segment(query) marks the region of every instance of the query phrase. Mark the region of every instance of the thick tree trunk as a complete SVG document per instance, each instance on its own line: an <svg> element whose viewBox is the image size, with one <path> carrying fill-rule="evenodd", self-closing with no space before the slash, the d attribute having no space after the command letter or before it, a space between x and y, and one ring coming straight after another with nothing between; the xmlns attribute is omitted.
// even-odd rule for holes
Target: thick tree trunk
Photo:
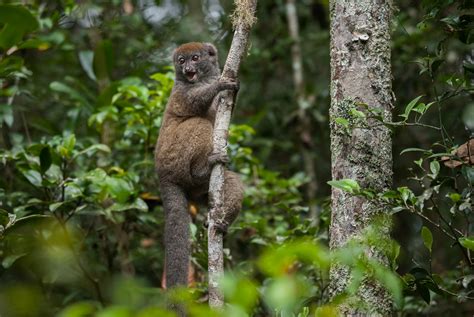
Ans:
<svg viewBox="0 0 474 317"><path fill-rule="evenodd" d="M208 256L209 306L215 308L222 308L224 304L224 300L223 295L218 288L218 282L224 272L223 243L223 235L214 226L216 220L222 219L224 202L223 188L224 182L224 166L221 164L216 164L213 168L210 179L209 192L209 203L210 201L208 236ZM255 19L254 15L256 10L257 0L235 0L236 8L233 17L234 35L222 74L223 78L237 79L237 76L241 61L247 50L250 29ZM231 91L223 91L214 99L218 103L213 136L213 152L217 153L221 152L226 153L227 149L227 139L231 116L235 100L235 93Z"/></svg>
<svg viewBox="0 0 474 317"><path fill-rule="evenodd" d="M381 109L384 120L391 121L392 98L390 60L390 27L392 1L370 0L331 0L330 5L331 29L331 134L332 176L333 180L350 179L356 180L362 188L369 188L380 191L390 188L392 183L392 161L390 132L387 128L369 120L361 127L357 127L356 120L351 113L351 109L363 110L359 104L365 104L369 107ZM349 239L356 238L377 214L387 212L376 207L367 200L333 188L332 193L332 219L330 229L330 248L334 249L344 246ZM387 316L391 314L392 304L389 294L377 283L363 282L358 291L355 301L347 301L341 308L341 313L346 316ZM351 279L350 272L346 267L334 266L331 270L330 295L334 296L343 293ZM378 250L371 248L366 252L369 257L377 259L387 266L388 261ZM344 118L349 124L349 129L335 122L337 118ZM380 229L385 236L389 233L389 223Z"/></svg>

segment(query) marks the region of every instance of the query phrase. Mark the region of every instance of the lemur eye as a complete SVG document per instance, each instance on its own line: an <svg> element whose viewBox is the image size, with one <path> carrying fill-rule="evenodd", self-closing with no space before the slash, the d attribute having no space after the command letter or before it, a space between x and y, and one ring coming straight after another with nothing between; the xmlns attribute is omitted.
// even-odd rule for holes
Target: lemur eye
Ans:
<svg viewBox="0 0 474 317"><path fill-rule="evenodd" d="M199 56L197 55L193 55L192 58L193 61L198 61L199 60Z"/></svg>
<svg viewBox="0 0 474 317"><path fill-rule="evenodd" d="M178 60L179 64L184 64L185 60L183 57L180 57Z"/></svg>

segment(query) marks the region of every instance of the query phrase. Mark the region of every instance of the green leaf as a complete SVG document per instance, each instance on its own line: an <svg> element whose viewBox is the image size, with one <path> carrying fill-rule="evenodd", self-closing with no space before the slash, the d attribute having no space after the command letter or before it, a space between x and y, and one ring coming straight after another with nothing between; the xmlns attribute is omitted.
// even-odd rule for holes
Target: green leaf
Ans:
<svg viewBox="0 0 474 317"><path fill-rule="evenodd" d="M459 241L462 246L466 248L474 251L474 237L470 237L466 238L467 237L461 237L463 238L459 238Z"/></svg>
<svg viewBox="0 0 474 317"><path fill-rule="evenodd" d="M63 141L63 145L68 152L71 153L73 150L75 146L76 142L76 138L74 134L69 134Z"/></svg>
<svg viewBox="0 0 474 317"><path fill-rule="evenodd" d="M113 69L114 62L113 49L111 41L107 40L102 40L104 41L99 42L94 52L93 64L94 72L98 80L108 80Z"/></svg>
<svg viewBox="0 0 474 317"><path fill-rule="evenodd" d="M360 187L356 180L349 179L341 179L343 180L331 181L326 182L331 186L342 190L351 193L356 193L360 191Z"/></svg>
<svg viewBox="0 0 474 317"><path fill-rule="evenodd" d="M343 127L347 129L348 127L349 129L349 121L341 117L339 117L334 119L335 123L336 123L343 126Z"/></svg>
<svg viewBox="0 0 474 317"><path fill-rule="evenodd" d="M79 302L70 305L62 311L60 312L59 317L76 317L91 316L96 312L97 308L92 302Z"/></svg>
<svg viewBox="0 0 474 317"><path fill-rule="evenodd" d="M401 197L404 202L411 201L411 200L414 196L413 192L407 187L400 187L396 189L400 192L401 196Z"/></svg>
<svg viewBox="0 0 474 317"><path fill-rule="evenodd" d="M418 113L423 114L426 110L427 108L425 104L423 103L419 103L418 105L413 108L413 112L414 111Z"/></svg>
<svg viewBox="0 0 474 317"><path fill-rule="evenodd" d="M462 116L462 119L466 127L472 131L470 132L474 131L474 103L471 103L465 106Z"/></svg>
<svg viewBox="0 0 474 317"><path fill-rule="evenodd" d="M95 144L81 151L74 155L74 157L77 157L84 154L93 154L99 151L107 153L110 153L111 151L109 147L107 145L103 144Z"/></svg>
<svg viewBox="0 0 474 317"><path fill-rule="evenodd" d="M421 158L419 159L414 161L414 163L418 166L423 169L422 165L423 163L423 159Z"/></svg>
<svg viewBox="0 0 474 317"><path fill-rule="evenodd" d="M49 42L46 41L41 39L34 38L32 39L28 39L24 41L19 45L18 46L19 49L34 49L45 50L49 48L51 46Z"/></svg>
<svg viewBox="0 0 474 317"><path fill-rule="evenodd" d="M453 201L451 202L456 203L460 201L462 197L461 196L460 194L456 193L451 193L447 196Z"/></svg>
<svg viewBox="0 0 474 317"><path fill-rule="evenodd" d="M250 313L257 302L259 295L257 288L254 282L244 277L237 278L237 277L231 275L227 275L220 281L219 285L225 295L226 300L230 303L236 305L244 310L248 313Z"/></svg>
<svg viewBox="0 0 474 317"><path fill-rule="evenodd" d="M428 304L430 304L431 298L431 296L428 288L425 286L421 284L417 284L417 291L425 302Z"/></svg>
<svg viewBox="0 0 474 317"><path fill-rule="evenodd" d="M4 5L0 5L0 25L4 25L0 32L0 47L6 50L20 42L26 33L36 30L40 26L35 18L24 6Z"/></svg>
<svg viewBox="0 0 474 317"><path fill-rule="evenodd" d="M40 170L43 175L50 167L52 163L52 159L51 152L49 146L45 146L41 151L39 156L40 160Z"/></svg>
<svg viewBox="0 0 474 317"><path fill-rule="evenodd" d="M49 86L51 90L62 93L66 94L72 99L78 102L80 105L85 106L89 106L89 102L88 101L80 92L66 84L62 83L63 82L53 81L55 82L51 82Z"/></svg>
<svg viewBox="0 0 474 317"><path fill-rule="evenodd" d="M134 314L134 317L158 317L156 316L163 317L176 317L176 314L165 309L151 306L149 306L139 311L138 313ZM208 312L205 312L200 315L203 316L208 315ZM209 316L212 317L216 317L214 316ZM83 316L82 314L81 317Z"/></svg>
<svg viewBox="0 0 474 317"><path fill-rule="evenodd" d="M384 192L382 196L382 197L391 199L395 199L400 197L400 195L397 191L391 190L387 190L389 191Z"/></svg>
<svg viewBox="0 0 474 317"><path fill-rule="evenodd" d="M9 214L6 210L2 209L0 209L0 226L4 227L2 229L2 230L9 224L10 220Z"/></svg>
<svg viewBox="0 0 474 317"><path fill-rule="evenodd" d="M379 280L392 295L396 303L400 306L403 302L402 289L402 284L400 279L398 275L382 267L377 265L375 268L375 275L377 280Z"/></svg>
<svg viewBox="0 0 474 317"><path fill-rule="evenodd" d="M352 108L351 110L350 108L350 113L353 117L358 118L364 118L366 117L365 113L361 111L354 108Z"/></svg>
<svg viewBox="0 0 474 317"><path fill-rule="evenodd" d="M130 308L123 306L110 306L106 308L95 314L96 317L132 317L133 315Z"/></svg>
<svg viewBox="0 0 474 317"><path fill-rule="evenodd" d="M417 103L418 103L419 99L423 97L423 95L421 95L410 101L410 102L406 107L404 113L399 116L402 117L405 119L405 122L408 118L410 114L410 113Z"/></svg>
<svg viewBox="0 0 474 317"><path fill-rule="evenodd" d="M432 174L431 175L433 179L437 177L439 173L440 169L440 165L438 161L432 161L430 164L430 170Z"/></svg>
<svg viewBox="0 0 474 317"><path fill-rule="evenodd" d="M148 206L144 200L140 198L137 198L133 204L132 206L137 209L141 211L146 212L148 211Z"/></svg>
<svg viewBox="0 0 474 317"><path fill-rule="evenodd" d="M21 70L24 64L24 60L22 58L15 56L9 56L0 60L0 77L6 77L10 76L13 72L17 72Z"/></svg>
<svg viewBox="0 0 474 317"><path fill-rule="evenodd" d="M425 246L430 252L431 254L432 250L433 237L431 232L430 229L425 226L423 226L421 232L422 239Z"/></svg>
<svg viewBox="0 0 474 317"><path fill-rule="evenodd" d="M79 55L79 60L82 67L88 76L88 77L94 81L96 81L96 77L93 68L94 51L87 50L85 51L80 51L78 55Z"/></svg>
<svg viewBox="0 0 474 317"><path fill-rule="evenodd" d="M400 152L400 156L401 155L405 153L412 152L429 152L424 149L418 148L407 148L403 150Z"/></svg>
<svg viewBox="0 0 474 317"><path fill-rule="evenodd" d="M22 171L22 173L29 182L33 185L37 187L40 187L42 183L42 179L41 175L38 171L30 169L31 170Z"/></svg>
<svg viewBox="0 0 474 317"><path fill-rule="evenodd" d="M6 256L2 261L2 264L3 268L7 269L13 265L14 263L15 262L22 257L23 257L28 254L26 253L23 253L19 254L15 254Z"/></svg>
<svg viewBox="0 0 474 317"><path fill-rule="evenodd" d="M11 106L7 104L0 104L0 128L2 125L4 121L10 128L13 124L14 120L13 110L12 106Z"/></svg>
<svg viewBox="0 0 474 317"><path fill-rule="evenodd" d="M474 167L469 166L465 165L462 168L462 173L463 175L470 184L474 185Z"/></svg>
<svg viewBox="0 0 474 317"><path fill-rule="evenodd" d="M133 192L133 188L132 187L128 182L121 178L109 177L106 182L107 182L107 187L109 191L109 192L112 196L114 198L120 203L125 203Z"/></svg>
<svg viewBox="0 0 474 317"><path fill-rule="evenodd" d="M52 212L54 212L63 205L66 203L64 202L58 202L54 203L53 202L50 206L49 204L49 210Z"/></svg>

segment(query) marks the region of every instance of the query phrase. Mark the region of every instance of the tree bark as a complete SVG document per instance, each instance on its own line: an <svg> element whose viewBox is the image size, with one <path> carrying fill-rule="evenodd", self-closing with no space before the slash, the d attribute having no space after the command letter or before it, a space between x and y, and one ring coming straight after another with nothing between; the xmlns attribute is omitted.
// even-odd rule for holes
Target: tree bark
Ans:
<svg viewBox="0 0 474 317"><path fill-rule="evenodd" d="M305 88L301 48L299 32L298 17L296 7L295 0L287 0L286 7L289 34L292 41L291 50L291 54L293 73L293 80L298 110L297 114L298 118L298 126L300 150L303 160L304 168L305 172L309 179L306 188L306 197L309 203L309 214L315 226L319 224L319 210L315 202L316 194L318 186L314 164L315 164L312 153L314 148L312 139L310 114L308 112L311 106L311 102L305 92Z"/></svg>
<svg viewBox="0 0 474 317"><path fill-rule="evenodd" d="M390 131L386 128L368 119L363 127L356 127L351 109L363 110L360 104L380 109L385 121L391 121L392 98L390 60L390 28L392 1L370 0L331 0L330 5L331 31L331 106L330 110L332 170L332 180L352 179L357 181L361 188L369 188L380 191L390 188L392 183L392 160ZM330 229L330 249L342 248L349 239L358 237L375 215L388 212L377 207L369 201L361 197L354 196L336 188L332 188L332 219ZM339 308L343 316L391 316L392 302L386 290L376 283L365 281L359 288L355 301L347 301ZM350 269L335 264L331 269L330 295L333 297L344 292L351 280ZM388 261L377 248L367 248L366 255L377 260L388 266ZM379 229L382 235L389 235L390 224L386 223ZM343 118L349 123L350 129L336 122L337 118Z"/></svg>
<svg viewBox="0 0 474 317"><path fill-rule="evenodd" d="M224 202L223 190L224 180L224 166L221 164L216 164L213 168L210 179L209 192L209 202L210 208L209 212L208 243L209 305L214 308L222 308L224 303L223 295L218 288L218 282L224 272L223 243L223 236L214 226L216 220L221 219L226 210L223 210ZM257 0L235 0L236 9L233 15L234 35L232 42L222 74L222 78L236 79L242 58L246 54L249 35L251 27L254 23ZM231 91L223 91L215 99L218 103L213 136L213 152L217 153L221 152L226 154L227 148L227 137L231 116L235 101L236 94Z"/></svg>

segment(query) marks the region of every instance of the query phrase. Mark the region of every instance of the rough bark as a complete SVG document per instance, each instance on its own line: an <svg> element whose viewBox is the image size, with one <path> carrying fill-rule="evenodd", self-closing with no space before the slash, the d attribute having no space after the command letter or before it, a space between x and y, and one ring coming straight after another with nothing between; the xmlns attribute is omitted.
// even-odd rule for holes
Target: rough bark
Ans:
<svg viewBox="0 0 474 317"><path fill-rule="evenodd" d="M224 202L223 190L224 180L224 167L220 164L216 164L211 173L209 189L209 203L208 251L209 297L209 303L210 307L217 308L223 307L224 301L223 295L218 288L218 282L224 272L223 245L223 236L214 226L216 220L221 219L225 211L223 210ZM248 40L251 27L254 22L257 0L235 0L236 9L233 16L235 33L232 42L223 71L222 76L224 78L236 79L242 58L247 51ZM228 130L235 101L235 93L231 91L224 91L216 97L218 103L213 136L213 152L217 153L221 152L226 154Z"/></svg>
<svg viewBox="0 0 474 317"><path fill-rule="evenodd" d="M391 121L392 98L390 60L390 35L389 30L392 7L392 1L370 0L331 0L330 5L331 31L331 138L332 180L349 179L356 180L362 188L371 188L380 192L392 186L392 164L390 130L367 119L364 127L357 127L351 114L351 109L363 110L358 105L362 103L381 110L385 121ZM330 229L330 247L334 249L344 246L349 239L356 238L377 214L385 212L361 197L357 197L333 187L332 192L332 219ZM343 316L387 316L391 314L392 304L389 294L377 283L365 281L359 289L355 301L348 301L340 308ZM331 270L330 295L334 296L343 293L351 279L349 268L335 265ZM376 259L387 265L388 261L377 248L369 248L365 253L370 257ZM344 118L350 123L350 130L335 122L335 118ZM390 225L386 224L381 229L381 234L388 235Z"/></svg>
<svg viewBox="0 0 474 317"><path fill-rule="evenodd" d="M289 34L292 41L291 50L291 55L293 74L293 79L296 99L298 107L298 125L300 150L303 160L305 172L309 179L306 189L306 196L309 203L309 212L314 224L319 224L319 211L315 202L316 194L318 187L314 165L315 163L312 155L313 149L313 143L311 131L311 120L308 112L311 102L305 92L305 88L302 57L299 32L298 17L296 7L295 0L287 0L286 5L286 10Z"/></svg>

